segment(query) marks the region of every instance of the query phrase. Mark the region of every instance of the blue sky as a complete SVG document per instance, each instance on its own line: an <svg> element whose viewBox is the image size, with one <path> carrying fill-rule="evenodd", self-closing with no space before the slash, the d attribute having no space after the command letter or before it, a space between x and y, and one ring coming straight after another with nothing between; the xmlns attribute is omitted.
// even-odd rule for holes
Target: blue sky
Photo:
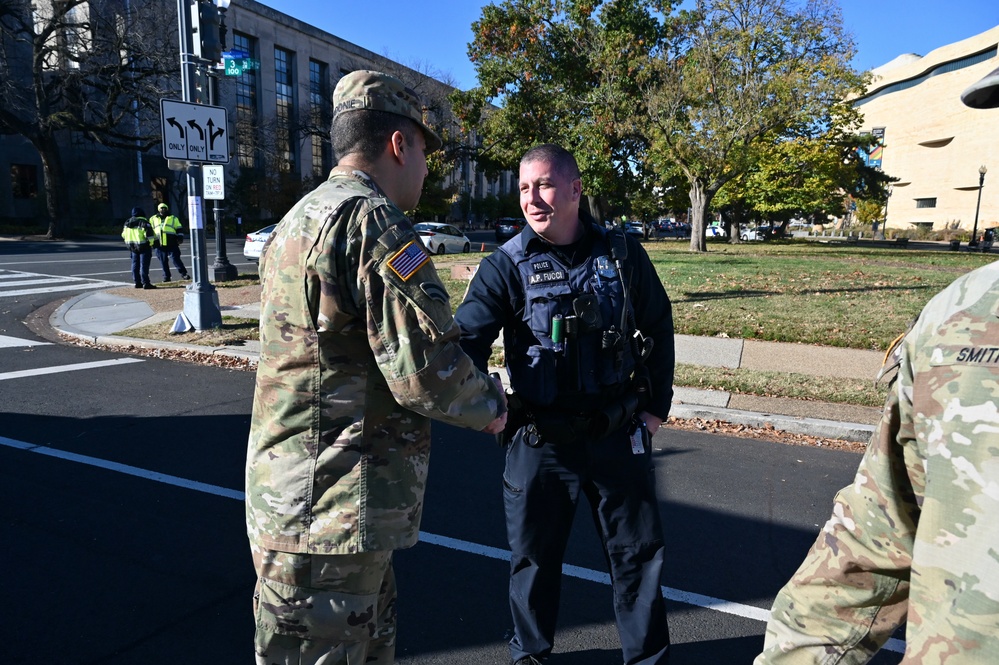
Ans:
<svg viewBox="0 0 999 665"><path fill-rule="evenodd" d="M449 73L460 88L467 89L476 84L474 68L467 58L467 44L472 40L471 24L481 16L481 7L491 3L478 0L375 0L371 3L310 0L261 0L264 4L374 52L411 66ZM858 50L854 65L859 69L871 69L889 61L899 54L912 52L924 55L937 47L975 35L999 24L999 1L989 0L840 0L845 25L854 35ZM230 10L237 12L239 0L235 0Z"/></svg>

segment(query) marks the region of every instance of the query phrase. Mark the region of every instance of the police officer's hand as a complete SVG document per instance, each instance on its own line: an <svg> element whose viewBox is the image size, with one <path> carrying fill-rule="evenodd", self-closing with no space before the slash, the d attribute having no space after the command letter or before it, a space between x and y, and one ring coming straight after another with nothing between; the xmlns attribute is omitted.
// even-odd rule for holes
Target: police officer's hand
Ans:
<svg viewBox="0 0 999 665"><path fill-rule="evenodd" d="M638 416L645 422L646 428L650 437L653 436L660 427L663 421L657 416L643 410Z"/></svg>

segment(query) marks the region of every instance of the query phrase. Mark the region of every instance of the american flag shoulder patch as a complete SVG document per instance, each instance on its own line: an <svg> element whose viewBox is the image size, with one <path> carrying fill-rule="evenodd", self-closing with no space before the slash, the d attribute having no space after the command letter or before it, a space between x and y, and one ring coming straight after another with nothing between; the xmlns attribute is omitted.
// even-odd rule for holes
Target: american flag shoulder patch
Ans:
<svg viewBox="0 0 999 665"><path fill-rule="evenodd" d="M421 245L415 240L410 242L398 252L389 259L387 264L403 281L407 281L415 273L425 264L430 260L429 255L424 252Z"/></svg>

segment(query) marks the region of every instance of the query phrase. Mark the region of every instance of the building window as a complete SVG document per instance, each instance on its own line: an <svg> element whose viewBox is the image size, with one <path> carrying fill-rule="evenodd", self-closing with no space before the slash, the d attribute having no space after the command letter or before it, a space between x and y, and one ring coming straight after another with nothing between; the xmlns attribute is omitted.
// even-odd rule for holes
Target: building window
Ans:
<svg viewBox="0 0 999 665"><path fill-rule="evenodd" d="M329 65L311 59L309 65L310 116L312 127L312 171L314 176L322 178L329 172L332 166L332 151L329 136L331 117L329 83Z"/></svg>
<svg viewBox="0 0 999 665"><path fill-rule="evenodd" d="M258 102L257 70L248 69L235 79L236 95L236 138L237 154L240 168L255 169L258 165L257 152ZM250 59L257 59L256 41L245 34L233 33L233 49L247 54Z"/></svg>
<svg viewBox="0 0 999 665"><path fill-rule="evenodd" d="M279 160L278 167L282 172L293 172L297 163L296 144L293 125L295 114L293 94L293 53L276 46L274 50L275 68L276 126L275 138L277 155Z"/></svg>
<svg viewBox="0 0 999 665"><path fill-rule="evenodd" d="M110 198L108 180L108 173L103 171L87 171L89 199L92 201L105 202L110 202Z"/></svg>
<svg viewBox="0 0 999 665"><path fill-rule="evenodd" d="M937 200L934 196L934 198L923 198L915 199L916 204L916 208L935 208Z"/></svg>
<svg viewBox="0 0 999 665"><path fill-rule="evenodd" d="M38 193L37 176L37 167L34 165L12 164L10 168L12 190L14 199L29 199L36 198Z"/></svg>

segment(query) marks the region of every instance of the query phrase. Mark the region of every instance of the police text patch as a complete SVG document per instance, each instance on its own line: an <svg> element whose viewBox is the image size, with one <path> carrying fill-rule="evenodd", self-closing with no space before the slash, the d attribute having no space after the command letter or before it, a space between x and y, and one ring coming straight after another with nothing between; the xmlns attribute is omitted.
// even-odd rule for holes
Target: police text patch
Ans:
<svg viewBox="0 0 999 665"><path fill-rule="evenodd" d="M543 261L532 262L532 268L535 273L541 272L552 271L552 266L551 261L547 260L541 260Z"/></svg>
<svg viewBox="0 0 999 665"><path fill-rule="evenodd" d="M567 279L567 273L563 270L554 270L546 272L542 272L530 275L528 281L530 286L531 285L543 284L566 281Z"/></svg>
<svg viewBox="0 0 999 665"><path fill-rule="evenodd" d="M391 257L388 262L388 266L404 281L406 281L425 264L431 259L423 250L422 247L414 240L409 243L401 250Z"/></svg>

